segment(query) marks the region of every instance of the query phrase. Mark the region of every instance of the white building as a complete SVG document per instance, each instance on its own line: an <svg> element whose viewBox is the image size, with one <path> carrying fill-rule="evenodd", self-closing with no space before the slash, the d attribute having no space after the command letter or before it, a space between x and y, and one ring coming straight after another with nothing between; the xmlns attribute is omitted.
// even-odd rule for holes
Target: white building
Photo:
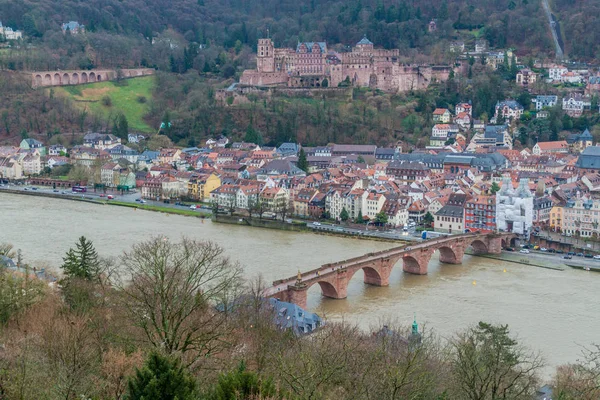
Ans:
<svg viewBox="0 0 600 400"><path fill-rule="evenodd" d="M375 219L377 215L381 212L386 200L385 196L381 193L377 193L373 191L373 192L368 193L362 204L362 213L363 217L366 216L371 219Z"/></svg>
<svg viewBox="0 0 600 400"><path fill-rule="evenodd" d="M1 36L6 40L17 40L22 39L22 32L18 30L14 30L10 27L4 27L0 21L0 36Z"/></svg>
<svg viewBox="0 0 600 400"><path fill-rule="evenodd" d="M585 110L591 110L591 99L589 96L585 96L578 93L575 93L563 99L563 103L562 108L569 116L574 117L580 117Z"/></svg>
<svg viewBox="0 0 600 400"><path fill-rule="evenodd" d="M562 82L562 76L568 72L567 68L563 66L554 66L550 68L549 69L549 79L553 81L557 81Z"/></svg>
<svg viewBox="0 0 600 400"><path fill-rule="evenodd" d="M517 189L513 189L512 183L510 178L504 177L501 189L496 195L496 211L497 215L496 220L497 226L500 231L516 233L529 238L533 224L533 196L529 189L529 179L521 179Z"/></svg>
<svg viewBox="0 0 600 400"><path fill-rule="evenodd" d="M539 111L546 107L550 108L554 107L557 103L559 98L555 95L539 95L532 99L532 101L535 105L537 111Z"/></svg>

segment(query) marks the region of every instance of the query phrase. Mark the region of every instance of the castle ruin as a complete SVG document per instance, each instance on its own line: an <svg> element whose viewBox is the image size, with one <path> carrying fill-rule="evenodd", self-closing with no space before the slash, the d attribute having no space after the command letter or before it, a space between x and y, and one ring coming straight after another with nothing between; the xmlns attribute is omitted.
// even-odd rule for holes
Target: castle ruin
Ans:
<svg viewBox="0 0 600 400"><path fill-rule="evenodd" d="M423 66L407 65L399 63L399 50L375 49L373 43L365 37L353 47L351 52L341 53L328 50L326 42L300 42L295 50L290 48L275 48L271 39L259 39L256 60L257 68L253 70L245 70L240 79L240 84L251 86L281 86L311 88L336 87L342 83L356 87L368 87L389 92L402 92L427 88L431 82L448 80L450 70L450 66Z"/></svg>

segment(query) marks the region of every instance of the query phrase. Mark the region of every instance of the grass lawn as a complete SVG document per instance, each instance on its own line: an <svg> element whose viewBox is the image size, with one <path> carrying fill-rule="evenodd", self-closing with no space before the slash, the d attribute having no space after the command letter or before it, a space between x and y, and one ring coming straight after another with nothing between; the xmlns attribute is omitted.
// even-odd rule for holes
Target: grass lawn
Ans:
<svg viewBox="0 0 600 400"><path fill-rule="evenodd" d="M140 204L136 204L125 202L111 200L109 201L103 202L110 205L124 206L127 207L134 208L151 211L163 212L173 214L198 217L203 217L207 218L211 216L211 213L205 213L194 210L188 209L181 209L169 207L165 207L152 205Z"/></svg>
<svg viewBox="0 0 600 400"><path fill-rule="evenodd" d="M123 81L124 85L118 85L114 82L109 81L80 85L57 87L51 88L59 95L63 95L72 99L78 108L82 109L86 109L92 113L104 116L115 115L119 112L123 112L127 119L130 131L137 131L149 133L156 131L143 120L143 116L147 113L149 108L148 102L152 97L152 90L155 84L155 78L151 76L142 77L127 79ZM104 105L102 99L107 96L110 98L112 105L108 106ZM146 98L146 102L142 103L138 99L142 96Z"/></svg>

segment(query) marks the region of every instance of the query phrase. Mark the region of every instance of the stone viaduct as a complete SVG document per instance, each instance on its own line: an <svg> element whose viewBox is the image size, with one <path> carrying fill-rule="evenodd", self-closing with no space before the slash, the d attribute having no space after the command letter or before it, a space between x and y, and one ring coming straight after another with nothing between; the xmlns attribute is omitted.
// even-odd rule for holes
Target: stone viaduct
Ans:
<svg viewBox="0 0 600 400"><path fill-rule="evenodd" d="M516 235L509 233L485 234L469 233L460 235L450 236L430 240L413 245L398 247L338 262L323 265L317 269L292 277L273 282L273 286L263 292L266 297L273 297L296 304L302 308L306 307L308 289L315 284L319 284L323 296L336 299L342 299L347 297L347 287L354 274L361 269L364 271L364 283L379 286L388 286L392 269L399 260L403 259L403 269L405 273L424 275L428 273L428 264L432 256L438 250L440 254L439 258L442 263L455 264L461 264L466 249L471 247L475 254L499 254Z"/></svg>
<svg viewBox="0 0 600 400"><path fill-rule="evenodd" d="M117 70L105 69L95 69L93 70L44 71L28 72L31 76L32 88L56 86L73 85L112 80L117 79ZM149 68L141 68L137 69L121 69L122 78L128 78L153 75L155 71Z"/></svg>

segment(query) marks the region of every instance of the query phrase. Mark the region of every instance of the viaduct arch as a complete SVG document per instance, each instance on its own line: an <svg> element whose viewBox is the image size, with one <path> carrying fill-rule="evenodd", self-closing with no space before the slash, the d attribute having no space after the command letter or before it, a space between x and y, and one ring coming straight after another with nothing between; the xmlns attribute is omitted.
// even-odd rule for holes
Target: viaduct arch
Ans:
<svg viewBox="0 0 600 400"><path fill-rule="evenodd" d="M57 86L73 85L98 82L117 79L118 74L117 70L107 69L96 69L92 70L80 70L58 71L48 71L30 72L31 80L33 88ZM155 71L149 68L139 68L135 69L124 69L120 71L123 78L130 78L144 76L153 75Z"/></svg>

